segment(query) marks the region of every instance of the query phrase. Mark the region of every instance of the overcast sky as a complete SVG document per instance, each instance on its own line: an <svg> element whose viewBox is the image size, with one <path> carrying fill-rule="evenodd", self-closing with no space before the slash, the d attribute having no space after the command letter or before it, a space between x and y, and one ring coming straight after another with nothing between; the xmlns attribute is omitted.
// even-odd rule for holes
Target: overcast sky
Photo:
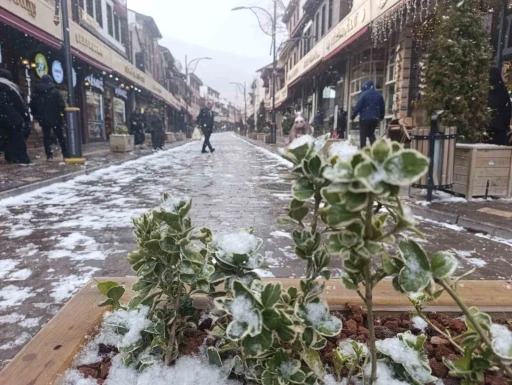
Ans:
<svg viewBox="0 0 512 385"><path fill-rule="evenodd" d="M260 29L256 18L250 11L231 11L233 7L242 6L257 5L271 9L272 0L128 0L128 8L153 17L164 37L163 43L167 37L167 45L177 59L183 62L187 49L181 43L174 48L169 41L180 40L194 46L190 48L189 60L196 54L201 54L197 47L203 47L208 49L207 53L212 56L216 63L202 62L196 73L207 82L214 82L219 91L232 100L234 95L233 87L215 80L216 75L229 81L228 77L233 76L233 81L250 83L256 70L266 64L271 62L270 49L271 38L263 33ZM231 74L220 73L222 66L229 64ZM231 55L216 55L213 51L225 52ZM239 71L233 70L239 60L241 67ZM250 57L254 61L247 61Z"/></svg>

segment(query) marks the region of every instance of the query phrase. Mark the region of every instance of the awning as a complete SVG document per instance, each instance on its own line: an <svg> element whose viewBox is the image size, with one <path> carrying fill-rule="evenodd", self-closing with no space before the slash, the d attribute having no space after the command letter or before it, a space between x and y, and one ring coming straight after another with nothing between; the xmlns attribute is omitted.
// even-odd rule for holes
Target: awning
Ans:
<svg viewBox="0 0 512 385"><path fill-rule="evenodd" d="M0 9L0 21L44 43L54 48L60 49L61 45L61 41L55 37L43 31L5 10Z"/></svg>
<svg viewBox="0 0 512 385"><path fill-rule="evenodd" d="M369 26L366 26L363 28L338 47L323 59L327 60L333 57L338 54L341 50L345 48L356 40L363 35L369 30Z"/></svg>
<svg viewBox="0 0 512 385"><path fill-rule="evenodd" d="M85 54L73 47L71 49L73 55L79 58L85 62L98 69L105 72L109 73L113 71L111 68Z"/></svg>

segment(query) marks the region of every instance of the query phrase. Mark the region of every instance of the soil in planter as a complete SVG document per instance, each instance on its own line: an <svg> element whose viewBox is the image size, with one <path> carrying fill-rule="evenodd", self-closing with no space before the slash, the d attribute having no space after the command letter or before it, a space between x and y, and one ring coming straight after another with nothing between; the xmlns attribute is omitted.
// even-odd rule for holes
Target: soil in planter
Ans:
<svg viewBox="0 0 512 385"><path fill-rule="evenodd" d="M386 316L376 317L375 328L377 339L393 338L409 330L415 335L423 333L427 335L427 340L425 344L425 353L428 357L433 375L441 380L444 385L460 385L460 380L449 377L448 370L442 361L443 357L452 360L457 360L460 356L450 343L424 322L415 318L411 319L410 312ZM331 312L343 321L343 329L339 336L328 339L326 346L320 353L323 362L326 367L333 367L333 351L342 340L349 339L368 344L369 338L369 333L366 327L367 316L360 306L349 305L350 311L345 313L337 312ZM205 318L199 325L198 329L188 329L184 331L186 342L182 349L182 356L198 356L204 353L205 346L214 346L218 341L207 333L217 325L225 325L228 321L225 316L218 319ZM82 377L88 379L91 384L104 384L108 377L114 359L118 351L114 345L98 344L97 355L102 359L91 364L77 366L76 369ZM456 316L439 313L428 313L427 317L440 331L449 331L453 338L465 332L466 328L464 321ZM507 379L491 372L486 375L484 385L508 385ZM492 321L506 326L512 331L512 326L502 319L496 319ZM230 357L233 353L227 352L221 355L223 359Z"/></svg>

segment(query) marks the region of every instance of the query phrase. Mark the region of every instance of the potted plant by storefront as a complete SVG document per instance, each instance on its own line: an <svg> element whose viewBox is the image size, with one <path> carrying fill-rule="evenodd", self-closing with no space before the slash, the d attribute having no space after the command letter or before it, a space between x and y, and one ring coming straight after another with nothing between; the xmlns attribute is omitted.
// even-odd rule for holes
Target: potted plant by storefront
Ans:
<svg viewBox="0 0 512 385"><path fill-rule="evenodd" d="M405 238L397 243L395 236L416 230L414 219L400 200L400 187L414 182L428 170L428 160L421 154L385 139L379 140L370 150L349 154L344 151L325 158L322 149L325 139L302 136L284 150L283 156L294 165L292 198L286 217L280 218L280 223L292 226L295 255L306 265L305 277L294 284L262 280L257 272L264 267L264 258L259 254L263 241L247 230L213 234L209 229L195 230L189 215L192 205L189 199L164 195L161 205L134 220L137 249L127 258L138 277L129 290L116 281L100 282L97 286L105 299L100 305L111 310L105 316L94 310L83 319L76 312L83 308L77 301L65 308L69 316L60 326L53 322L0 373L0 384L56 384L47 374L70 369L58 384L129 383L144 385L156 383L176 383L176 379L188 380L187 384L226 384L227 378L249 384L349 384L364 382L370 384L428 384L450 375L468 383L479 383L487 376L497 376L505 381L512 378L512 331L475 307L469 308L455 290L460 278L454 278L458 260L447 251L428 255L417 241ZM346 321L329 307L326 288L331 277L330 257L341 257L344 273L340 281L365 307L366 314L356 305ZM390 300L407 292L415 315L382 322L375 319L375 296ZM448 318L434 320L424 314L426 303L450 297L465 319ZM101 330L86 340L82 333L88 333L101 322ZM347 299L330 297L330 303L344 304ZM73 344L58 338L74 333ZM86 290L82 299L91 303L91 290ZM85 349L79 352L79 341L87 341ZM429 362L426 354L427 346L433 356ZM380 291L383 286L397 294ZM44 341L44 332L54 335ZM389 250L396 243L396 253ZM198 310L210 307L209 313Z"/></svg>
<svg viewBox="0 0 512 385"><path fill-rule="evenodd" d="M115 133L111 135L109 139L110 147L111 151L116 152L130 152L134 150L135 146L134 140L134 136L129 134L129 129L125 126L117 126L115 129Z"/></svg>
<svg viewBox="0 0 512 385"><path fill-rule="evenodd" d="M440 14L447 15L440 19L434 30L433 36L427 47L424 78L424 104L429 115L440 110L444 111L439 122L446 127L456 127L458 140L454 157L453 190L465 196L469 200L477 196L487 195L510 198L512 194L512 147L492 145L494 133L485 128L491 125L492 114L488 106L491 85L489 79L489 65L492 55L488 34L480 21L482 16L487 11L481 7L479 3L473 0L460 3L455 0L451 0L442 4ZM468 60L466 52L471 52L471 60Z"/></svg>

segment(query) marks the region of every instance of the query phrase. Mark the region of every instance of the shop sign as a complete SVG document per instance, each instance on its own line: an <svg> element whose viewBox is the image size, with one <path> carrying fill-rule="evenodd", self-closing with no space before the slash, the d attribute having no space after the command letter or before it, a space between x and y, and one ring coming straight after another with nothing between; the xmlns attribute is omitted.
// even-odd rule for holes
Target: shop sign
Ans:
<svg viewBox="0 0 512 385"><path fill-rule="evenodd" d="M73 83L73 87L76 87L77 81L77 74L74 68L72 68Z"/></svg>
<svg viewBox="0 0 512 385"><path fill-rule="evenodd" d="M162 94L162 89L159 87L155 85L152 85L152 87L153 91L158 92L156 93Z"/></svg>
<svg viewBox="0 0 512 385"><path fill-rule="evenodd" d="M37 14L37 10L36 5L33 1L29 0L10 0L11 2L27 11L29 15L35 18Z"/></svg>
<svg viewBox="0 0 512 385"><path fill-rule="evenodd" d="M317 49L321 47L318 47L315 49L306 56L303 60L303 70L305 71L309 69L310 68L322 58L321 49Z"/></svg>
<svg viewBox="0 0 512 385"><path fill-rule="evenodd" d="M44 55L40 53L35 56L35 63L36 65L35 70L40 79L41 78L45 75L48 74L48 66L47 61Z"/></svg>
<svg viewBox="0 0 512 385"><path fill-rule="evenodd" d="M330 34L327 39L325 49L326 47L326 54L330 53L335 47L339 46L342 42L346 40L361 28L364 26L365 21L369 22L367 12L368 14L367 7L368 1L356 11L346 17Z"/></svg>
<svg viewBox="0 0 512 385"><path fill-rule="evenodd" d="M53 78L57 84L61 84L63 81L64 77L64 73L62 65L59 61L54 61L52 65L52 74Z"/></svg>
<svg viewBox="0 0 512 385"><path fill-rule="evenodd" d="M128 99L128 91L124 89L122 89L118 87L119 88L115 88L114 92L116 96L126 99Z"/></svg>
<svg viewBox="0 0 512 385"><path fill-rule="evenodd" d="M91 87L101 90L103 93L104 89L104 84L103 79L102 79L91 74L84 79L90 84Z"/></svg>
<svg viewBox="0 0 512 385"><path fill-rule="evenodd" d="M75 35L76 43L86 48L101 57L103 57L103 51L100 45L97 44L93 41L84 36L79 34L80 33L75 33Z"/></svg>
<svg viewBox="0 0 512 385"><path fill-rule="evenodd" d="M145 77L137 72L135 69L127 65L126 67L125 65L125 73L141 83L145 83Z"/></svg>

